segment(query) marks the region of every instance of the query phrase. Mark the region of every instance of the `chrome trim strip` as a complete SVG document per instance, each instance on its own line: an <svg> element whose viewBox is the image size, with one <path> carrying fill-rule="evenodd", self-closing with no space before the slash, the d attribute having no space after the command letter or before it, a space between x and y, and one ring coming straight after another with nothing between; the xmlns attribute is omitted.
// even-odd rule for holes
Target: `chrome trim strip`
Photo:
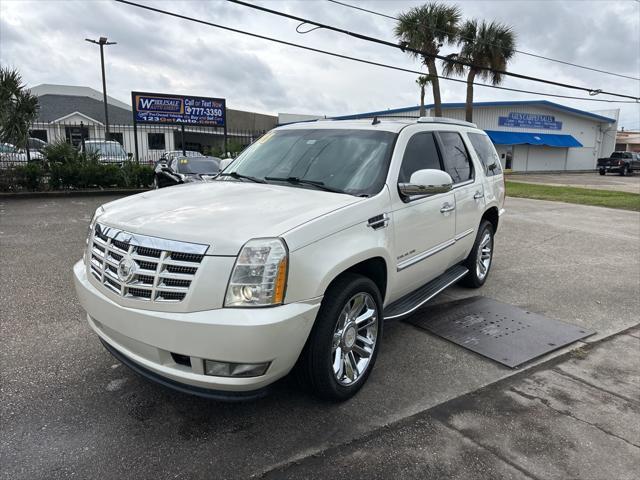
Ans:
<svg viewBox="0 0 640 480"><path fill-rule="evenodd" d="M450 239L424 252L404 261L397 264L397 271L400 271L409 267L425 259L430 257L451 246L455 244L456 240L454 239Z"/></svg>
<svg viewBox="0 0 640 480"><path fill-rule="evenodd" d="M115 228L107 226L103 224L97 223L95 228L100 231L104 235L114 240L123 242L131 245L150 248L152 249L191 254L203 255L208 251L209 245L200 244L171 240L139 234L131 233Z"/></svg>
<svg viewBox="0 0 640 480"><path fill-rule="evenodd" d="M404 312L392 316L384 317L384 320L388 320L397 318L405 316L411 313L419 308L451 285L459 280L467 274L469 270L465 269L466 271L455 277L455 278L445 285L427 297L410 309Z"/></svg>
<svg viewBox="0 0 640 480"><path fill-rule="evenodd" d="M423 260L432 256L449 247L453 245L458 241L474 232L473 227L457 235L452 239L442 243L424 252L404 261L397 264L397 271L403 270Z"/></svg>
<svg viewBox="0 0 640 480"><path fill-rule="evenodd" d="M472 228L469 229L455 236L455 241L458 241L474 232L474 229Z"/></svg>

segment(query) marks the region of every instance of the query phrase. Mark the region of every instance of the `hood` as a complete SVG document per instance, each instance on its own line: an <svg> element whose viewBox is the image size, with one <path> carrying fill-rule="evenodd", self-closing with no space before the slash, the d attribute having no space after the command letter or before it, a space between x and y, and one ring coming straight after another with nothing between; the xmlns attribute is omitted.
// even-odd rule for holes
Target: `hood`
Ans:
<svg viewBox="0 0 640 480"><path fill-rule="evenodd" d="M105 210L99 219L99 223L132 232L174 240L210 245L207 255L237 255L242 245L252 238L267 237L276 237L308 221L364 199L343 194L279 185L229 181L213 181L192 183L151 191L117 200L103 206Z"/></svg>

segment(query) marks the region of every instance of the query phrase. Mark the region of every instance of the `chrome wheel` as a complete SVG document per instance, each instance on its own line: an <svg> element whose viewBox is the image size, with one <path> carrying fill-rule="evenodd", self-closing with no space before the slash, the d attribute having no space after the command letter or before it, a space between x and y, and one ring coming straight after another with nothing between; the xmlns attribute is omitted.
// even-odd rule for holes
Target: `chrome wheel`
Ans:
<svg viewBox="0 0 640 480"><path fill-rule="evenodd" d="M491 263L493 242L492 236L489 231L485 231L478 247L476 269L477 276L480 281L484 280L488 272Z"/></svg>
<svg viewBox="0 0 640 480"><path fill-rule="evenodd" d="M364 292L360 292L351 297L346 303L340 312L333 336L332 356L334 377L341 385L350 385L356 382L368 369L376 345L379 317L376 303L371 295Z"/></svg>

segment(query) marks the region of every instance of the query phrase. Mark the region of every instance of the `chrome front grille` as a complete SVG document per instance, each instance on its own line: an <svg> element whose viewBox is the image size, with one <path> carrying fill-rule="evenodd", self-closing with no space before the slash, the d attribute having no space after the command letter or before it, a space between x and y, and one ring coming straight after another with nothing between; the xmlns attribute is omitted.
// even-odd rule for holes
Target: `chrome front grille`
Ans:
<svg viewBox="0 0 640 480"><path fill-rule="evenodd" d="M89 267L93 276L108 289L122 297L155 302L180 302L185 298L208 246L204 245L170 240L130 233L96 223L91 236L88 248Z"/></svg>

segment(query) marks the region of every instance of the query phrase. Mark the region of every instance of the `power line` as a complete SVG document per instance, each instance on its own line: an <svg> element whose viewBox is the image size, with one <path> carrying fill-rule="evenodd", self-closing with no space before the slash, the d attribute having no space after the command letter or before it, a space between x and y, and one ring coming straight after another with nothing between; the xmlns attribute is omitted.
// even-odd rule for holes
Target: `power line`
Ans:
<svg viewBox="0 0 640 480"><path fill-rule="evenodd" d="M426 56L444 61L491 72L512 77L561 87L571 89L585 91L592 95L602 94L640 101L640 97L633 96L591 88L568 84L551 80L544 79L527 75L479 66L469 62L426 52L412 48L406 45L400 45L395 43L321 23L311 20L264 7L239 0L226 0L229 2L275 15L320 27L366 41L379 44L419 55Z"/></svg>
<svg viewBox="0 0 640 480"><path fill-rule="evenodd" d="M638 81L640 81L640 77L636 77L612 72L600 69L549 57L526 51L515 49L514 51L521 54L558 63L600 73ZM336 0L326 0L329 2L357 10L373 14L382 17L394 20L399 21L399 17L394 16L375 11ZM462 37L468 40L473 40L467 37ZM432 30L443 31L434 28Z"/></svg>
<svg viewBox="0 0 640 480"><path fill-rule="evenodd" d="M222 25L176 13L133 2L126 0L115 0L116 2L125 4L146 10L201 24L252 37L284 45L361 63L380 67L414 74L425 75L427 73L420 71L391 65L341 54L290 42ZM606 99L597 99L554 94L497 86L474 82L473 84L477 86L524 93L560 98L573 99L587 101L613 103L638 103L634 101L625 101ZM438 76L438 78L460 83L466 83L466 81L460 79L443 76Z"/></svg>

